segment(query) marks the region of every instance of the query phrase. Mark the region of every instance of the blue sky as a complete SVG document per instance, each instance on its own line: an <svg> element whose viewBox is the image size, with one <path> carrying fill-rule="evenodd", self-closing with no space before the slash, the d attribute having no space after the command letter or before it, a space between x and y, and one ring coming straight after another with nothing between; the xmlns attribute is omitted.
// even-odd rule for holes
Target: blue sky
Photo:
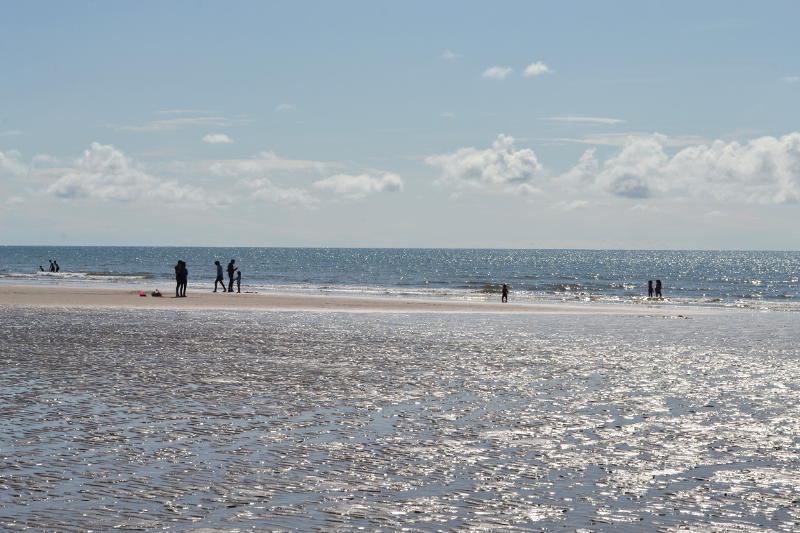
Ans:
<svg viewBox="0 0 800 533"><path fill-rule="evenodd" d="M740 3L722 2L403 2L31 2L0 2L0 244L150 244L167 245L704 248L799 249L800 184L800 65L796 27L800 6L795 2Z"/></svg>

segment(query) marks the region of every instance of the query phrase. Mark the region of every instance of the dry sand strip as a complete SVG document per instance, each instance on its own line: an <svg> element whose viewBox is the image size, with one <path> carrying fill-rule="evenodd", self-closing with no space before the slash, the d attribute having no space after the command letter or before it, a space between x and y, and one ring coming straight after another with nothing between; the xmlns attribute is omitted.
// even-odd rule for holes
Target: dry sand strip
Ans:
<svg viewBox="0 0 800 533"><path fill-rule="evenodd" d="M139 291L127 289L57 286L40 286L9 284L0 284L0 306L91 308L181 309L190 310L214 309L247 310L359 312L417 313L485 313L490 314L507 313L618 314L650 314L663 315L672 314L669 310L649 306L544 304L508 303L477 301L458 301L377 297L361 297L295 294L218 293L189 291L186 298L175 298L170 292L161 297L140 296Z"/></svg>

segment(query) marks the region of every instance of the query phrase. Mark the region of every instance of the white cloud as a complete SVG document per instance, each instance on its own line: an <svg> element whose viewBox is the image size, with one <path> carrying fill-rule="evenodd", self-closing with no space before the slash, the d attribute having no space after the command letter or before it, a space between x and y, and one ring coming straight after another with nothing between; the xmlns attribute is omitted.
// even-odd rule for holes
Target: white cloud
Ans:
<svg viewBox="0 0 800 533"><path fill-rule="evenodd" d="M173 115L178 114L217 114L213 111L204 110L190 109L169 109L167 110L159 110L158 113L161 114Z"/></svg>
<svg viewBox="0 0 800 533"><path fill-rule="evenodd" d="M448 49L446 49L440 54L439 58L442 59L447 60L451 60L456 59L462 57L461 54L456 53Z"/></svg>
<svg viewBox="0 0 800 533"><path fill-rule="evenodd" d="M20 130L6 130L4 131L0 131L0 136L15 136L22 135L23 132Z"/></svg>
<svg viewBox="0 0 800 533"><path fill-rule="evenodd" d="M5 203L8 205L15 205L24 203L24 198L20 196L12 196L7 199Z"/></svg>
<svg viewBox="0 0 800 533"><path fill-rule="evenodd" d="M339 174L317 181L313 184L314 188L329 190L339 196L350 199L361 199L370 194L381 192L399 192L403 190L404 183L401 177L393 173L385 172L378 176L374 176L367 174L353 175L343 174Z"/></svg>
<svg viewBox="0 0 800 533"><path fill-rule="evenodd" d="M306 190L297 188L283 188L272 183L272 181L266 178L259 179L245 179L238 182L238 186L249 190L249 197L258 200L263 200L273 204L281 205L300 206L310 209L315 209L320 200L309 194Z"/></svg>
<svg viewBox="0 0 800 533"><path fill-rule="evenodd" d="M452 112L442 112L441 114L440 112L440 117L445 118L452 119L456 118L456 114Z"/></svg>
<svg viewBox="0 0 800 533"><path fill-rule="evenodd" d="M532 183L543 176L543 168L533 150L529 149L515 150L513 137L500 134L490 148L483 150L473 148L463 148L451 153L431 156L424 159L427 164L441 168L442 174L439 183L461 189L489 189L508 193L531 194L539 191Z"/></svg>
<svg viewBox="0 0 800 533"><path fill-rule="evenodd" d="M127 202L139 200L186 204L197 206L215 205L224 203L217 198L209 196L204 190L190 186L182 186L173 181L164 181L148 174L120 151L111 146L94 142L72 168L66 171L46 189L47 193L64 199L89 198Z"/></svg>
<svg viewBox="0 0 800 533"><path fill-rule="evenodd" d="M540 61L536 61L527 66L524 71L524 76L529 77L537 76L542 74L551 73L552 71L546 64Z"/></svg>
<svg viewBox="0 0 800 533"><path fill-rule="evenodd" d="M513 70L511 67L497 66L493 66L485 70L482 75L485 78L501 80L505 79L507 76L513 72Z"/></svg>
<svg viewBox="0 0 800 533"><path fill-rule="evenodd" d="M584 208L588 206L589 202L585 200L575 200L571 201L565 201L557 202L554 206L565 211L572 211Z"/></svg>
<svg viewBox="0 0 800 533"><path fill-rule="evenodd" d="M601 164L597 161L593 151L587 151L577 166L562 176L565 182L576 181L613 195L632 198L666 197L693 198L729 203L781 204L800 202L800 133L795 132L779 138L763 137L743 143L717 140L709 144L701 144L683 148L672 156L666 154L667 137L657 134L644 138L631 138L618 154Z"/></svg>
<svg viewBox="0 0 800 533"><path fill-rule="evenodd" d="M568 115L566 116L558 116L541 118L540 120L551 121L574 123L592 123L607 124L611 125L623 123L626 121L622 119L599 117L573 116Z"/></svg>
<svg viewBox="0 0 800 533"><path fill-rule="evenodd" d="M296 106L292 104L284 103L277 106L276 105L275 111L278 112L291 112L296 111Z"/></svg>
<svg viewBox="0 0 800 533"><path fill-rule="evenodd" d="M212 144L229 144L234 142L228 135L224 134L206 134L202 139L204 142Z"/></svg>
<svg viewBox="0 0 800 533"><path fill-rule="evenodd" d="M275 172L301 172L305 171L322 172L327 168L335 165L318 161L289 159L280 157L269 151L263 151L248 159L228 159L203 161L198 164L202 169L218 176L235 177L262 177Z"/></svg>
<svg viewBox="0 0 800 533"><path fill-rule="evenodd" d="M205 126L224 127L233 125L235 122L228 118L219 116L201 116L197 117L183 117L168 119L163 119L152 121L142 125L136 125L122 126L118 129L130 131L170 131L189 126Z"/></svg>
<svg viewBox="0 0 800 533"><path fill-rule="evenodd" d="M783 81L787 83L794 84L800 82L800 76L787 76L782 78Z"/></svg>
<svg viewBox="0 0 800 533"><path fill-rule="evenodd" d="M0 151L0 174L5 173L16 175L22 175L26 173L28 169L26 165L21 160L21 154L16 149L4 152Z"/></svg>
<svg viewBox="0 0 800 533"><path fill-rule="evenodd" d="M623 147L628 145L632 140L639 139L646 139L651 138L654 134L650 133L634 132L627 132L623 133L603 133L593 134L580 138L556 138L542 139L555 142L564 142L593 145ZM706 143L708 142L706 138L694 135L682 135L668 136L659 134L666 146L671 147L683 147Z"/></svg>

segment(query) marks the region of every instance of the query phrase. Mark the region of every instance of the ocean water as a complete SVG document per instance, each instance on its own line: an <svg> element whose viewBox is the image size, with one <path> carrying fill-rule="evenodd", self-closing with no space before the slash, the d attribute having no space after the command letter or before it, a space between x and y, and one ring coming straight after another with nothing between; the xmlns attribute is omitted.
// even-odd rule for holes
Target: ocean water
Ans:
<svg viewBox="0 0 800 533"><path fill-rule="evenodd" d="M7 308L0 309L0 527L5 531L476 531L747 531L800 531L800 366L797 313L698 308L683 315L501 315L294 313L287 312Z"/></svg>
<svg viewBox="0 0 800 533"><path fill-rule="evenodd" d="M243 290L258 292L278 291L464 299L495 299L503 282L511 285L514 301L641 302L646 294L647 280L662 279L665 296L670 302L695 305L791 310L800 309L800 252L725 251L522 250L456 249L389 249L91 247L28 247L4 246L0 248L0 282L69 283L133 286L140 289L171 288L174 265L179 258L188 262L190 290L210 290L215 276L214 259L225 265L233 257L243 272ZM59 274L37 272L39 264L48 269L48 259L56 258L62 269Z"/></svg>

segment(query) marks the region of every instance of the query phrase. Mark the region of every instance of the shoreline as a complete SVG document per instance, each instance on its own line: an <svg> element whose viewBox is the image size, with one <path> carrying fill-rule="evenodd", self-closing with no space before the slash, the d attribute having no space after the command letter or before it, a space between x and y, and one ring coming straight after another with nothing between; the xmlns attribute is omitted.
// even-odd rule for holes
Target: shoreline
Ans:
<svg viewBox="0 0 800 533"><path fill-rule="evenodd" d="M0 306L11 307L115 308L189 310L231 310L296 311L373 313L465 313L488 314L607 314L630 315L654 314L663 315L675 314L673 307L633 307L618 305L587 304L583 305L544 303L520 303L480 302L363 296L317 295L282 293L219 293L190 291L185 298L175 298L170 292L161 297L152 297L149 290L146 297L139 296L139 291L128 288L110 288L46 286L15 284L0 284Z"/></svg>

